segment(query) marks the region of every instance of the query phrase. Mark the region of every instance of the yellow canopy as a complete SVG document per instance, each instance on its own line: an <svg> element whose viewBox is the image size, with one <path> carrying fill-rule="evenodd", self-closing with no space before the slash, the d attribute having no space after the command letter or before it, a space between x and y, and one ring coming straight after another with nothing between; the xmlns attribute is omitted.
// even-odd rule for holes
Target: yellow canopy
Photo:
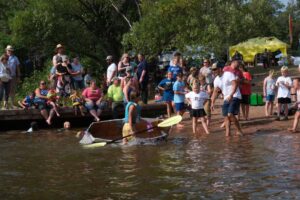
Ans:
<svg viewBox="0 0 300 200"><path fill-rule="evenodd" d="M246 62L254 62L255 55L259 53L263 53L266 49L270 50L272 52L279 50L282 52L283 56L287 56L287 44L281 41L275 37L260 37L256 38L253 38L246 41L238 44L229 48L229 54L231 58L235 53L237 51L241 54L243 55L243 60Z"/></svg>

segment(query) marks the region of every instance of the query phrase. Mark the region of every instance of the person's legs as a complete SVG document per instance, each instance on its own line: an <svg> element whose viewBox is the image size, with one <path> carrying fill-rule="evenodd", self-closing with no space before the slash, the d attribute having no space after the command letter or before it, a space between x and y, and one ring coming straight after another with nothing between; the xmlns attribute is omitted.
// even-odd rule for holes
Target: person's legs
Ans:
<svg viewBox="0 0 300 200"><path fill-rule="evenodd" d="M241 106L243 118L246 119L246 115L245 104L243 103L242 102ZM240 113L239 114L240 116Z"/></svg>
<svg viewBox="0 0 300 200"><path fill-rule="evenodd" d="M141 86L141 94L142 102L145 104L147 104L148 100L148 89L147 84L142 83Z"/></svg>
<svg viewBox="0 0 300 200"><path fill-rule="evenodd" d="M266 101L265 108L265 116L268 117L269 115L269 113L270 101Z"/></svg>
<svg viewBox="0 0 300 200"><path fill-rule="evenodd" d="M46 121L50 126L52 122L52 118L54 117L55 112L53 108L51 110L50 108L49 115L49 116L47 120Z"/></svg>
<svg viewBox="0 0 300 200"><path fill-rule="evenodd" d="M225 118L225 131L226 129L225 133L226 137L229 137L230 135L230 121L228 116L226 117Z"/></svg>
<svg viewBox="0 0 300 200"><path fill-rule="evenodd" d="M60 115L58 111L57 104L56 106L55 102L50 102L50 104L57 116L58 117L60 117Z"/></svg>
<svg viewBox="0 0 300 200"><path fill-rule="evenodd" d="M300 112L300 111L297 111L294 117L294 120L292 129L287 129L292 132L296 132L297 127L299 122Z"/></svg>
<svg viewBox="0 0 300 200"><path fill-rule="evenodd" d="M208 127L210 125L211 117L211 100L209 100L205 103L204 108L206 115L206 120L207 118L206 122Z"/></svg>
<svg viewBox="0 0 300 200"><path fill-rule="evenodd" d="M82 116L85 116L84 109L85 108L81 105L79 105L79 109L81 113Z"/></svg>
<svg viewBox="0 0 300 200"><path fill-rule="evenodd" d="M203 128L204 129L206 134L210 134L210 132L209 132L207 124L204 117L199 118L201 119L201 121Z"/></svg>
<svg viewBox="0 0 300 200"><path fill-rule="evenodd" d="M192 120L193 133L195 134L197 131L197 122L198 118L197 117L193 117Z"/></svg>
<svg viewBox="0 0 300 200"><path fill-rule="evenodd" d="M270 107L270 116L274 115L273 114L274 102L272 100L270 103L269 101Z"/></svg>
<svg viewBox="0 0 300 200"><path fill-rule="evenodd" d="M9 95L11 100L11 104L13 108L14 106L15 94L17 81L16 77L13 77L10 81L10 91Z"/></svg>
<svg viewBox="0 0 300 200"><path fill-rule="evenodd" d="M49 116L48 117L48 113L46 109L42 109L41 111L40 109L40 112L44 119L47 120Z"/></svg>
<svg viewBox="0 0 300 200"><path fill-rule="evenodd" d="M285 120L288 116L288 104L286 104L288 103L284 104L284 110Z"/></svg>
<svg viewBox="0 0 300 200"><path fill-rule="evenodd" d="M172 107L171 102L166 102L167 110L167 114L170 119L171 116L171 111Z"/></svg>
<svg viewBox="0 0 300 200"><path fill-rule="evenodd" d="M245 112L246 120L249 120L249 114L250 106L251 105L247 104L245 106Z"/></svg>
<svg viewBox="0 0 300 200"><path fill-rule="evenodd" d="M240 101L239 99L235 98L229 103L228 112L229 123L232 122L233 122L234 125L237 130L237 134L239 135L243 135L239 122L235 115L237 115L239 113Z"/></svg>
<svg viewBox="0 0 300 200"><path fill-rule="evenodd" d="M281 112L282 104L278 102L277 112L277 116L276 120L280 120L280 116ZM279 101L279 100L278 99L278 101Z"/></svg>
<svg viewBox="0 0 300 200"><path fill-rule="evenodd" d="M91 109L90 111L89 109L90 114L94 117L95 121L100 121L99 116L98 118L97 113L95 109Z"/></svg>

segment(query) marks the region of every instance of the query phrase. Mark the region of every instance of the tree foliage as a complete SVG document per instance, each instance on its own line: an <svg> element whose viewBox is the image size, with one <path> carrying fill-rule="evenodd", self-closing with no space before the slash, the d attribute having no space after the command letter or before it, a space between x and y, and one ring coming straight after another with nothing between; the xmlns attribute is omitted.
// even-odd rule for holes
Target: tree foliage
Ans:
<svg viewBox="0 0 300 200"><path fill-rule="evenodd" d="M141 6L143 15L140 21L136 22L129 33L126 33L123 38L123 43L128 49L132 48L138 50L143 51L149 54L158 53L165 49L174 48L184 50L188 46L202 46L215 52L219 55L225 54L229 46L252 37L265 36L276 36L281 38L282 34L278 16L282 11L283 5L277 0L253 0L249 1L241 0L217 0L213 1L209 0L162 0L158 1L143 1Z"/></svg>

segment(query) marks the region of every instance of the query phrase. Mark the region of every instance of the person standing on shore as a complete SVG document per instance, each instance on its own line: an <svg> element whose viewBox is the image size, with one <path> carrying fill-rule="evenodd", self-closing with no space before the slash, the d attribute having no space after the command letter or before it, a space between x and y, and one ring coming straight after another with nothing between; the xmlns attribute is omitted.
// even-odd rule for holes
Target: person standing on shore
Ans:
<svg viewBox="0 0 300 200"><path fill-rule="evenodd" d="M199 75L203 75L205 78L207 84L212 85L213 82L211 81L213 80L212 73L210 65L210 63L209 59L204 59L203 63L203 67L200 69L199 74Z"/></svg>
<svg viewBox="0 0 300 200"><path fill-rule="evenodd" d="M288 128L288 131L292 132L290 133L295 133L298 131L296 130L299 122L300 116L300 83L298 78L297 85L294 85L294 87L296 91L296 101L295 106L297 110L294 116L294 120L292 128Z"/></svg>
<svg viewBox="0 0 300 200"><path fill-rule="evenodd" d="M72 69L72 78L73 86L75 90L79 90L80 88L80 90L84 88L83 79L83 68L80 62L79 61L79 57L75 57L74 59L73 57L73 62L71 63Z"/></svg>
<svg viewBox="0 0 300 200"><path fill-rule="evenodd" d="M217 67L213 69L215 74L217 76L214 81L214 91L212 97L212 102L211 109L214 110L214 105L219 92L220 91L222 91L224 98L224 102L222 108L222 112L225 119L226 135L228 138L230 135L230 129L231 123L232 121L237 130L237 135L238 135L242 136L243 134L238 120L236 117L237 114L238 116L241 97L241 95L240 90L238 84L237 76L234 75L234 73L228 71L222 72L222 68L221 67ZM237 68L239 64L239 60L233 60L230 66L233 70Z"/></svg>
<svg viewBox="0 0 300 200"><path fill-rule="evenodd" d="M193 84L192 91L186 94L185 96L187 100L190 104L192 108L192 121L193 133L195 134L197 131L198 118L200 118L203 128L206 134L209 134L209 132L207 124L205 119L206 113L204 109L204 105L206 101L207 101L209 97L207 93L203 89L201 92L199 85L197 84Z"/></svg>
<svg viewBox="0 0 300 200"><path fill-rule="evenodd" d="M267 118L273 114L273 109L275 97L275 90L276 86L275 85L275 81L273 77L274 75L274 70L270 70L269 72L269 76L264 79L263 90L264 96L266 100L265 110L265 114Z"/></svg>
<svg viewBox="0 0 300 200"><path fill-rule="evenodd" d="M10 80L11 82L10 70L8 67L8 59L9 59L7 55L5 54L3 54L0 58L0 107L2 103L3 95L5 94L4 102L3 107L3 109L8 109L8 101L10 93ZM0 108L1 110L1 106Z"/></svg>
<svg viewBox="0 0 300 200"><path fill-rule="evenodd" d="M278 92L277 97L278 103L277 116L276 120L279 121L280 121L280 116L282 108L283 105L284 109L284 116L283 120L288 120L288 104L292 103L291 102L291 97L290 90L292 87L292 80L288 75L288 67L284 66L281 68L281 72L282 76L278 77L278 78L275 84L278 88Z"/></svg>
<svg viewBox="0 0 300 200"><path fill-rule="evenodd" d="M252 77L250 73L246 68L244 64L241 64L240 67L240 69L243 75L243 78L240 84L241 84L240 90L241 90L242 97L241 104L241 108L243 116L245 120L249 120L250 101L251 89L251 85Z"/></svg>
<svg viewBox="0 0 300 200"><path fill-rule="evenodd" d="M159 88L162 92L163 90L163 100L167 106L167 111L168 117L171 117L172 111L173 106L174 108L174 95L173 86L175 82L174 78L173 80L173 76L172 72L167 72L167 77L160 82L158 86L158 90ZM174 109L173 109L174 111L176 110Z"/></svg>
<svg viewBox="0 0 300 200"><path fill-rule="evenodd" d="M149 76L148 65L143 54L141 53L138 54L138 59L139 63L137 67L137 76L139 83L139 90L141 94L141 98L143 103L146 104L148 103L148 86Z"/></svg>
<svg viewBox="0 0 300 200"><path fill-rule="evenodd" d="M177 115L179 115L183 116L185 110L184 106L185 94L186 94L185 89L185 84L182 79L183 77L182 73L178 73L177 76L177 80L174 84L173 86L174 96L174 101ZM176 125L180 128L184 127L183 126L183 125L179 123L179 124Z"/></svg>
<svg viewBox="0 0 300 200"><path fill-rule="evenodd" d="M20 64L19 60L14 54L14 48L10 45L9 44L6 48L6 53L9 57L8 62L8 67L10 70L10 74L11 78L10 83L10 94L9 94L11 102L11 107L14 108L15 108L14 103L15 99L15 95L17 86L17 84L20 80L21 75L20 68Z"/></svg>
<svg viewBox="0 0 300 200"><path fill-rule="evenodd" d="M172 72L174 80L175 78L176 80L177 74L181 73L181 74L183 73L182 69L179 65L180 60L181 56L182 55L178 52L175 52L173 56L173 58L170 63L170 65L168 69L168 72Z"/></svg>
<svg viewBox="0 0 300 200"><path fill-rule="evenodd" d="M108 88L111 85L114 78L117 77L117 67L115 63L113 61L113 56L109 55L108 57L107 55L106 61L108 65L106 76L106 82Z"/></svg>

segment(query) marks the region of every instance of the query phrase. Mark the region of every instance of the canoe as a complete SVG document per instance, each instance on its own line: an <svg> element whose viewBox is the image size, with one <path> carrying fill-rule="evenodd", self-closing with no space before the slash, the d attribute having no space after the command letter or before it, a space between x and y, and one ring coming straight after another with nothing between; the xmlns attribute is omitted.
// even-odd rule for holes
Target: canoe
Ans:
<svg viewBox="0 0 300 200"><path fill-rule="evenodd" d="M122 131L124 123L122 119L116 119L114 120L102 121L98 122L94 122L90 125L86 131L92 135L95 139L95 142L105 142L113 140L122 137ZM133 145L154 144L158 144L166 141L171 127L165 128L160 128L158 127L151 130L146 131L143 133L137 134L134 140L130 141L129 144ZM161 120L156 119L152 118L143 118L140 122L136 124L136 131L144 130L157 125ZM116 143L120 143L123 141L121 140Z"/></svg>

